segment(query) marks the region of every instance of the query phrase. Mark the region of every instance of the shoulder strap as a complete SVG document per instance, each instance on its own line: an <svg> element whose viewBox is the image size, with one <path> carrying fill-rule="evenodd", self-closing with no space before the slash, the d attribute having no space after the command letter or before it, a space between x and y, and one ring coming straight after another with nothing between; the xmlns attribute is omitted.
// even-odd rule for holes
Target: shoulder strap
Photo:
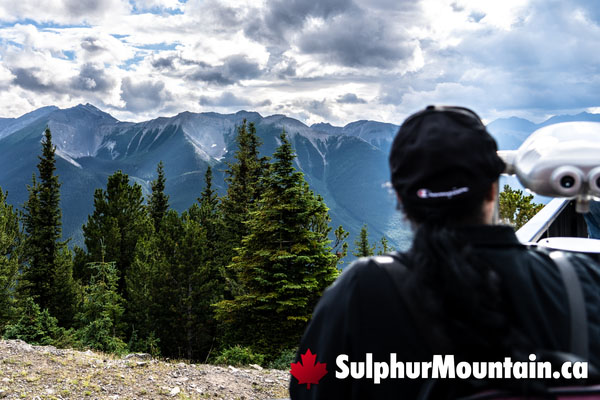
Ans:
<svg viewBox="0 0 600 400"><path fill-rule="evenodd" d="M404 275L408 270L404 262L404 258L402 254L397 252L392 252L386 254L382 256L376 256L371 259L376 263L376 264L387 272L399 293L402 294L402 284Z"/></svg>
<svg viewBox="0 0 600 400"><path fill-rule="evenodd" d="M589 354L587 320L585 302L580 281L573 265L564 252L560 251L552 251L549 255L557 266L559 270L566 289L569 306L570 316L570 337L571 339L570 352L587 360Z"/></svg>

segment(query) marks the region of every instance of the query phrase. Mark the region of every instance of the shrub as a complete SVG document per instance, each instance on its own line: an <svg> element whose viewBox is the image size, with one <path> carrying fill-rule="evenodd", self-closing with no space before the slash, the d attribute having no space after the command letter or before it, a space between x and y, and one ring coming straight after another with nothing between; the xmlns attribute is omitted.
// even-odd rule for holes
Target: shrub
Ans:
<svg viewBox="0 0 600 400"><path fill-rule="evenodd" d="M242 347L236 344L236 346L225 349L219 353L214 360L214 364L241 366L252 364L258 364L260 365L264 363L265 356L261 354L255 353L248 347Z"/></svg>
<svg viewBox="0 0 600 400"><path fill-rule="evenodd" d="M296 354L296 349L288 349L283 351L282 351L278 357L269 363L268 362L267 367L272 369L287 370L291 369L290 364L294 362Z"/></svg>
<svg viewBox="0 0 600 400"><path fill-rule="evenodd" d="M42 312L40 308L31 297L25 299L23 304L19 310L21 316L14 324L8 325L3 336L6 339L19 339L33 345L52 345L58 347L65 347L73 344L73 340L71 335L72 331L64 329L58 326L57 319L52 316L46 308Z"/></svg>

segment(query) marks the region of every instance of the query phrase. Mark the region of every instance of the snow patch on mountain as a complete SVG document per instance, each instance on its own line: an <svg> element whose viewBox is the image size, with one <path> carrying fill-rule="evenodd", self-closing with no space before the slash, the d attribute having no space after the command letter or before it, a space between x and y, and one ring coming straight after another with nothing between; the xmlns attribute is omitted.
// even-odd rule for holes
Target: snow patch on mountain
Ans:
<svg viewBox="0 0 600 400"><path fill-rule="evenodd" d="M68 162L76 167L80 169L82 169L82 166L76 161L67 154L61 150L57 148L55 152L56 155Z"/></svg>

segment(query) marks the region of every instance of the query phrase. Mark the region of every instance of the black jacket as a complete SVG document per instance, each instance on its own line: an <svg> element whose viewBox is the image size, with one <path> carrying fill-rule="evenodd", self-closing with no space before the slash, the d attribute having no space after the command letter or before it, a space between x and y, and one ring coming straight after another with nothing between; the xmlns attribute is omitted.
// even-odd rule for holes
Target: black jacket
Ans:
<svg viewBox="0 0 600 400"><path fill-rule="evenodd" d="M371 259L363 258L350 265L324 294L314 311L312 320L304 333L298 354L303 354L309 349L317 356L315 361L327 364L327 374L315 385L301 385L295 377L290 380L291 399L415 399L424 380L386 379L376 386L371 379L335 379L336 356L346 353L351 361L364 361L366 353L372 353L374 360L389 361L391 353L396 353L399 361L431 361L432 355L428 348L424 334L417 329L410 313L387 272ZM512 228L504 226L478 226L463 230L464 238L490 263L501 279L502 290L508 304L510 321L527 334L532 347L531 354L541 349L569 351L570 330L567 294L559 272L553 261L546 255L526 247L518 241ZM587 308L590 348L590 361L595 365L600 365L600 267L586 256L576 255L570 258L580 279Z"/></svg>

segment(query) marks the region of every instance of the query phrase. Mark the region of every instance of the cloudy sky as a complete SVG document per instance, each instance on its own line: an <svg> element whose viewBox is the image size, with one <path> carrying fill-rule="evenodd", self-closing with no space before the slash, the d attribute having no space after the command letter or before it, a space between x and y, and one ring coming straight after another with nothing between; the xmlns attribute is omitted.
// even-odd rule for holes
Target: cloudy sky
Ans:
<svg viewBox="0 0 600 400"><path fill-rule="evenodd" d="M89 102L123 120L142 120L189 111L234 112L241 109L256 110L264 116L281 112L309 124L326 120L340 126L360 118L399 123L410 113L430 103L458 104L472 107L488 121L498 117L516 115L539 121L556 114L600 110L600 2L589 0L343 0L0 0L0 117L14 117L46 105L66 107Z"/></svg>

